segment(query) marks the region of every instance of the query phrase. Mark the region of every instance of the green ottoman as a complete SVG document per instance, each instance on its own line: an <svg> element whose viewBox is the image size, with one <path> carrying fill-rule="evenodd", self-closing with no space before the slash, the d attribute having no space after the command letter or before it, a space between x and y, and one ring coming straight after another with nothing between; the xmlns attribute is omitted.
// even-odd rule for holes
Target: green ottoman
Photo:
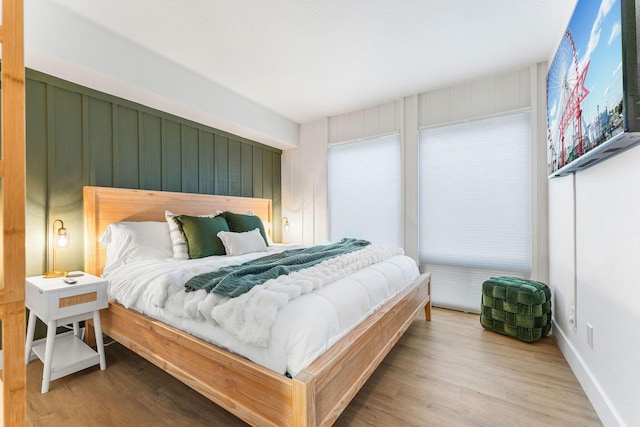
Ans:
<svg viewBox="0 0 640 427"><path fill-rule="evenodd" d="M482 326L486 329L506 335L514 337L527 342L534 342L547 335L551 327L551 294L548 286L540 282L512 277L492 277L484 282L482 286L482 301L480 321Z"/></svg>

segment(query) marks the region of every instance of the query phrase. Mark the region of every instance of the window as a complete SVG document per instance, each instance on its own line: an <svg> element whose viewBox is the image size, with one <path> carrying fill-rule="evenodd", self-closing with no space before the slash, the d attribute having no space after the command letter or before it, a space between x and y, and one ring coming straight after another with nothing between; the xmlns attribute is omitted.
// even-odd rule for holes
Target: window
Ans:
<svg viewBox="0 0 640 427"><path fill-rule="evenodd" d="M402 246L402 236L401 157L400 136L396 134L363 141L333 145L329 147L328 158L328 197L329 219L329 236L331 240L338 240L343 237L363 238L377 244L392 246Z"/></svg>
<svg viewBox="0 0 640 427"><path fill-rule="evenodd" d="M422 270L432 272L433 305L479 312L482 282L492 275L516 275L529 278L531 271L531 149L530 112L525 112L442 127L420 130L420 262Z"/></svg>

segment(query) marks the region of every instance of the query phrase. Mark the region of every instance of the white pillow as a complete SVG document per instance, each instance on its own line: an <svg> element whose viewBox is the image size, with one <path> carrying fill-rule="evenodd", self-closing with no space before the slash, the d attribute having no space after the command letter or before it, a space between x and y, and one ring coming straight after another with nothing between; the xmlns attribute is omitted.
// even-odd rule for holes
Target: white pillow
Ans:
<svg viewBox="0 0 640 427"><path fill-rule="evenodd" d="M267 251L267 247L263 238L258 228L247 232L230 232L220 231L217 235L221 240L224 246L227 255L240 255L253 252L262 252Z"/></svg>
<svg viewBox="0 0 640 427"><path fill-rule="evenodd" d="M173 252L167 222L119 222L110 224L98 241L107 247L107 253L104 272L108 272L121 265L141 260L172 258Z"/></svg>
<svg viewBox="0 0 640 427"><path fill-rule="evenodd" d="M179 259L188 259L188 246L184 234L180 228L177 222L174 218L176 216L169 211L165 211L165 216L169 229L172 248L173 257Z"/></svg>
<svg viewBox="0 0 640 427"><path fill-rule="evenodd" d="M272 239L272 229L271 224L270 222L263 219L261 219L262 221L266 236L268 246L272 246L274 243ZM246 215L254 216L255 214L254 210L250 210L246 212ZM221 210L217 210L215 215L219 215L223 213L223 211Z"/></svg>
<svg viewBox="0 0 640 427"><path fill-rule="evenodd" d="M274 245L274 243L272 239L272 227L271 222L264 220L262 220L264 230L265 230L266 235L267 239L267 243L270 247Z"/></svg>

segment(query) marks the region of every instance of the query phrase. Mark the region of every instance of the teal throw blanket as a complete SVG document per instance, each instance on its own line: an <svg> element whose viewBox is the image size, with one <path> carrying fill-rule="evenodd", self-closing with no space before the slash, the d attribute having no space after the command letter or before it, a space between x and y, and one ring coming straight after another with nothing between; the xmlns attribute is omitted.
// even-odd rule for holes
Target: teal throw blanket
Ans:
<svg viewBox="0 0 640 427"><path fill-rule="evenodd" d="M187 292L203 289L223 296L236 297L247 292L253 287L271 279L310 267L328 259L359 250L370 244L368 241L350 238L344 238L340 241L332 244L314 246L306 248L289 250L253 260L240 265L227 266L212 272L200 274L190 279L185 285Z"/></svg>

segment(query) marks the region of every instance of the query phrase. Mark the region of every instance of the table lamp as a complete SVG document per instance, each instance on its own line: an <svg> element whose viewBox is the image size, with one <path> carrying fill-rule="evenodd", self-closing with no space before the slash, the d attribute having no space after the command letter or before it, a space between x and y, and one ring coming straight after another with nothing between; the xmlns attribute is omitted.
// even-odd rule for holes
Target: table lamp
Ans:
<svg viewBox="0 0 640 427"><path fill-rule="evenodd" d="M68 234L66 229L62 220L56 219L52 225L52 237L50 241L52 248L52 270L44 274L44 278L51 278L62 277L66 275L67 271L58 271L56 267L56 250L61 249L68 247L70 242ZM56 223L60 222L60 227L56 229Z"/></svg>

